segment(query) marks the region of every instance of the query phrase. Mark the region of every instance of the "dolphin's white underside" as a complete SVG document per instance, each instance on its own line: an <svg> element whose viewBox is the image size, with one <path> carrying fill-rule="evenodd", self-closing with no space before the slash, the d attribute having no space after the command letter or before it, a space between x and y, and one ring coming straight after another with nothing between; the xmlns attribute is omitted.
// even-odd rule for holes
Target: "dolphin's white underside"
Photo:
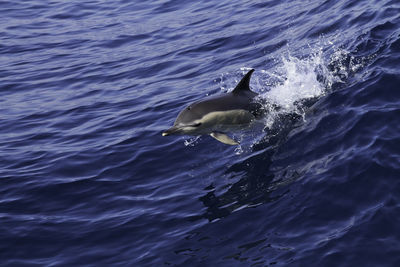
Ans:
<svg viewBox="0 0 400 267"><path fill-rule="evenodd" d="M209 134L215 132L227 132L239 130L247 126L256 119L253 114L246 110L240 109L236 109L234 110L220 111L216 111L208 113L201 118L190 123L186 125L176 125L182 129L181 134L196 135ZM197 127L193 127L189 125L195 125L199 124L201 125Z"/></svg>

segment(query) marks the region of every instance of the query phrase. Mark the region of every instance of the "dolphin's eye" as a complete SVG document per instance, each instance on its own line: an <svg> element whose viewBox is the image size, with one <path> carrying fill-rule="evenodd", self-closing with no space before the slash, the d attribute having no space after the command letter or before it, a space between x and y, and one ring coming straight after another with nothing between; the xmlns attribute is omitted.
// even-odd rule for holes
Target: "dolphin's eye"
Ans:
<svg viewBox="0 0 400 267"><path fill-rule="evenodd" d="M186 110L191 110L191 106L190 106L186 108L188 109Z"/></svg>

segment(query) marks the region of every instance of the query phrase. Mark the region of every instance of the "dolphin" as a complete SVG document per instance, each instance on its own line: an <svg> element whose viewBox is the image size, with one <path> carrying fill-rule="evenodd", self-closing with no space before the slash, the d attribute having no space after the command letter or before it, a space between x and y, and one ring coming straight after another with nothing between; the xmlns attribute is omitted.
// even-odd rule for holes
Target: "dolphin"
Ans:
<svg viewBox="0 0 400 267"><path fill-rule="evenodd" d="M242 129L249 126L259 115L261 103L255 102L255 98L258 94L250 90L249 84L251 76L255 69L251 69L241 80L237 85L232 92L214 97L210 97L200 101L191 104L181 111L177 117L172 127L164 131L161 135L166 136L175 134L184 135L204 135L208 134L217 140L225 144L232 145L240 144L225 133Z"/></svg>

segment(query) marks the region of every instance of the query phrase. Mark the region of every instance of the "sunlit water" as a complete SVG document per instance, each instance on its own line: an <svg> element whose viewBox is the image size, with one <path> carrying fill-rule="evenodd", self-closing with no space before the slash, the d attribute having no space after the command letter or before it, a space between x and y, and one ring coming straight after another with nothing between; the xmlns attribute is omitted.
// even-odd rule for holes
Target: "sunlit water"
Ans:
<svg viewBox="0 0 400 267"><path fill-rule="evenodd" d="M379 1L216 1L212 2L170 1L140 2L116 1L4 1L0 3L0 208L0 264L6 266L108 265L119 266L398 266L400 262L399 246L400 158L400 4L396 1ZM161 132L171 126L179 111L188 104L208 96L230 92L249 68L255 68L250 85L267 114L250 128L230 134L242 143L238 146L226 146L207 136L161 136Z"/></svg>

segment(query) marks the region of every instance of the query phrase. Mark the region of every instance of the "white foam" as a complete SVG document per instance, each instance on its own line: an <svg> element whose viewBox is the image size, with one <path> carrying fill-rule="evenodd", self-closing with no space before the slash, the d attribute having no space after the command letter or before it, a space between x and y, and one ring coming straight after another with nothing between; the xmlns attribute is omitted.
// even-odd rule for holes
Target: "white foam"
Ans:
<svg viewBox="0 0 400 267"><path fill-rule="evenodd" d="M295 104L301 100L318 97L322 96L326 91L325 85L318 80L318 75L324 75L328 74L321 54L315 54L310 57L303 59L299 59L290 55L286 58L282 58L282 64L277 72L281 75L275 74L282 82L273 87L267 92L260 96L265 99L270 103L278 106L282 108L287 112L297 112L297 108Z"/></svg>
<svg viewBox="0 0 400 267"><path fill-rule="evenodd" d="M333 84L337 79L328 68L328 64L325 60L324 54L322 48L318 48L306 57L297 57L293 56L288 53L279 60L274 60L278 64L271 70L260 70L263 82L260 88L254 88L256 91L261 92L259 96L268 114L264 121L266 128L270 128L281 114L286 114L295 113L304 117L306 107L302 104L304 100L317 99L329 92ZM258 87L259 82L255 83Z"/></svg>

